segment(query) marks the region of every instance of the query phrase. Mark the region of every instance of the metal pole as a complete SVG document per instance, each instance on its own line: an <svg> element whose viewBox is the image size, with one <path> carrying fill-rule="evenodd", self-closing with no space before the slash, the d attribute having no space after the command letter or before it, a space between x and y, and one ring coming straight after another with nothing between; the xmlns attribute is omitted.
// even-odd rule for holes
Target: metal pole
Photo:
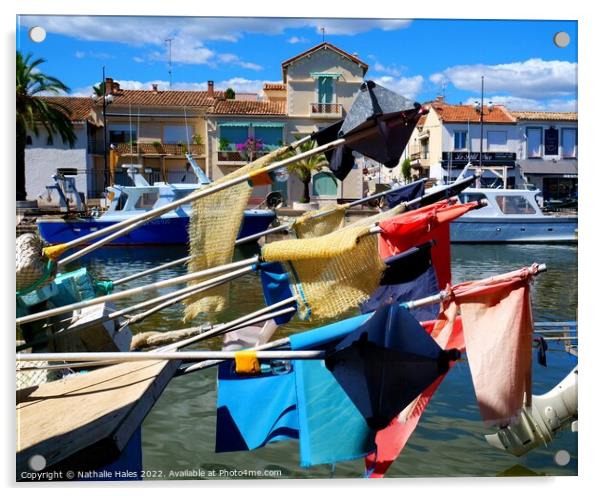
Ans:
<svg viewBox="0 0 602 496"><path fill-rule="evenodd" d="M104 190L109 186L108 169L108 153L107 149L108 133L108 129L106 118L106 111L107 105L106 101L107 91L105 73L105 66L103 66L102 71L102 82L101 87L103 90L102 100L103 120L103 145L104 167Z"/></svg>
<svg viewBox="0 0 602 496"><path fill-rule="evenodd" d="M484 110L483 106L484 102L484 76L482 76L481 93L480 116L480 149L479 164L479 168L482 168L483 140L483 116Z"/></svg>

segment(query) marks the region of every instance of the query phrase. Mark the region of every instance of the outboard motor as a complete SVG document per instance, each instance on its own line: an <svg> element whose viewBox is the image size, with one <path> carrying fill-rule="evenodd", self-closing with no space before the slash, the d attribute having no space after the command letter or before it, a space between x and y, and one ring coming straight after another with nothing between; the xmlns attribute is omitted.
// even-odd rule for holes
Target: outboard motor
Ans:
<svg viewBox="0 0 602 496"><path fill-rule="evenodd" d="M492 446L510 453L516 456L521 456L542 444L546 445L553 440L557 432L570 425L573 432L577 432L577 415L578 411L577 404L577 367L575 367L557 386L544 395L532 396L532 407L523 406L516 423L501 429L495 434L485 435L487 442Z"/></svg>

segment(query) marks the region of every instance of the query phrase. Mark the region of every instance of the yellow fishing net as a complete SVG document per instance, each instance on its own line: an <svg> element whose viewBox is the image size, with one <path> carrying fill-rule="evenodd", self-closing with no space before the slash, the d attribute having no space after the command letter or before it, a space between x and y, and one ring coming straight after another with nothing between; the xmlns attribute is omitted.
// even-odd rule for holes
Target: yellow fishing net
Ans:
<svg viewBox="0 0 602 496"><path fill-rule="evenodd" d="M337 204L324 207L317 211L308 212L296 219L292 226L295 232L297 238L312 238L325 235L335 231L341 228L345 225L345 218L346 206Z"/></svg>
<svg viewBox="0 0 602 496"><path fill-rule="evenodd" d="M194 201L189 226L189 241L191 260L188 264L188 272L191 273L232 262L234 244L242 223L244 213L253 187L246 181ZM203 311L210 318L227 307L229 290L229 284L223 284L184 301L186 306L184 320L189 321ZM281 158L289 151L290 147L282 147L204 187L210 188L264 167ZM203 277L189 282L189 286L202 282Z"/></svg>
<svg viewBox="0 0 602 496"><path fill-rule="evenodd" d="M315 238L285 240L266 244L262 250L262 260L283 262L288 269L292 292L297 297L299 316L305 319L310 318L318 320L332 318L368 299L378 285L385 267L379 256L376 236L370 235L368 226L344 228L330 234Z"/></svg>

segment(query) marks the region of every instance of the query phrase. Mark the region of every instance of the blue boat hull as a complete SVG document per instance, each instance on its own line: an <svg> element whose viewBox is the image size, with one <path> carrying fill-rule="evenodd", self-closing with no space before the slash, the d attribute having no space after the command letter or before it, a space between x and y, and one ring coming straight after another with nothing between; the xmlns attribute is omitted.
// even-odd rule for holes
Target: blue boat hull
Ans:
<svg viewBox="0 0 602 496"><path fill-rule="evenodd" d="M520 220L504 218L472 217L467 214L451 223L451 243L577 243L577 219L573 217L552 217L546 218L538 217L529 219L525 218Z"/></svg>
<svg viewBox="0 0 602 496"><path fill-rule="evenodd" d="M150 221L127 234L112 241L107 245L163 245L188 244L188 232L189 216L160 218ZM40 219L37 223L41 237L47 242L53 244L68 242L117 223L112 221L103 221L99 219L58 219L46 220ZM257 211L245 211L244 219L238 237L243 238L266 230L275 218L275 213L270 210L259 210Z"/></svg>

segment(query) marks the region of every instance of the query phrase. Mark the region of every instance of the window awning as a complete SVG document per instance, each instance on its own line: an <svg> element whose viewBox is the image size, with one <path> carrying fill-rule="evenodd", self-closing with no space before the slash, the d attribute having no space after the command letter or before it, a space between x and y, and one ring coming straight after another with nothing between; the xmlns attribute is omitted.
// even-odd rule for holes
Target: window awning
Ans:
<svg viewBox="0 0 602 496"><path fill-rule="evenodd" d="M572 174L576 175L578 172L578 161L575 159L568 159L555 161L539 159L528 159L517 161L523 173L528 174Z"/></svg>
<svg viewBox="0 0 602 496"><path fill-rule="evenodd" d="M317 72L313 72L309 74L311 75L310 76L315 79L322 77L328 77L337 79L343 76L342 75L341 73L333 73Z"/></svg>
<svg viewBox="0 0 602 496"><path fill-rule="evenodd" d="M263 127L278 128L282 128L284 127L284 123L272 122L267 122L263 121L261 122L253 122L250 124L254 127Z"/></svg>
<svg viewBox="0 0 602 496"><path fill-rule="evenodd" d="M252 124L249 122L239 122L230 121L226 122L218 123L219 128L220 127L248 127Z"/></svg>

